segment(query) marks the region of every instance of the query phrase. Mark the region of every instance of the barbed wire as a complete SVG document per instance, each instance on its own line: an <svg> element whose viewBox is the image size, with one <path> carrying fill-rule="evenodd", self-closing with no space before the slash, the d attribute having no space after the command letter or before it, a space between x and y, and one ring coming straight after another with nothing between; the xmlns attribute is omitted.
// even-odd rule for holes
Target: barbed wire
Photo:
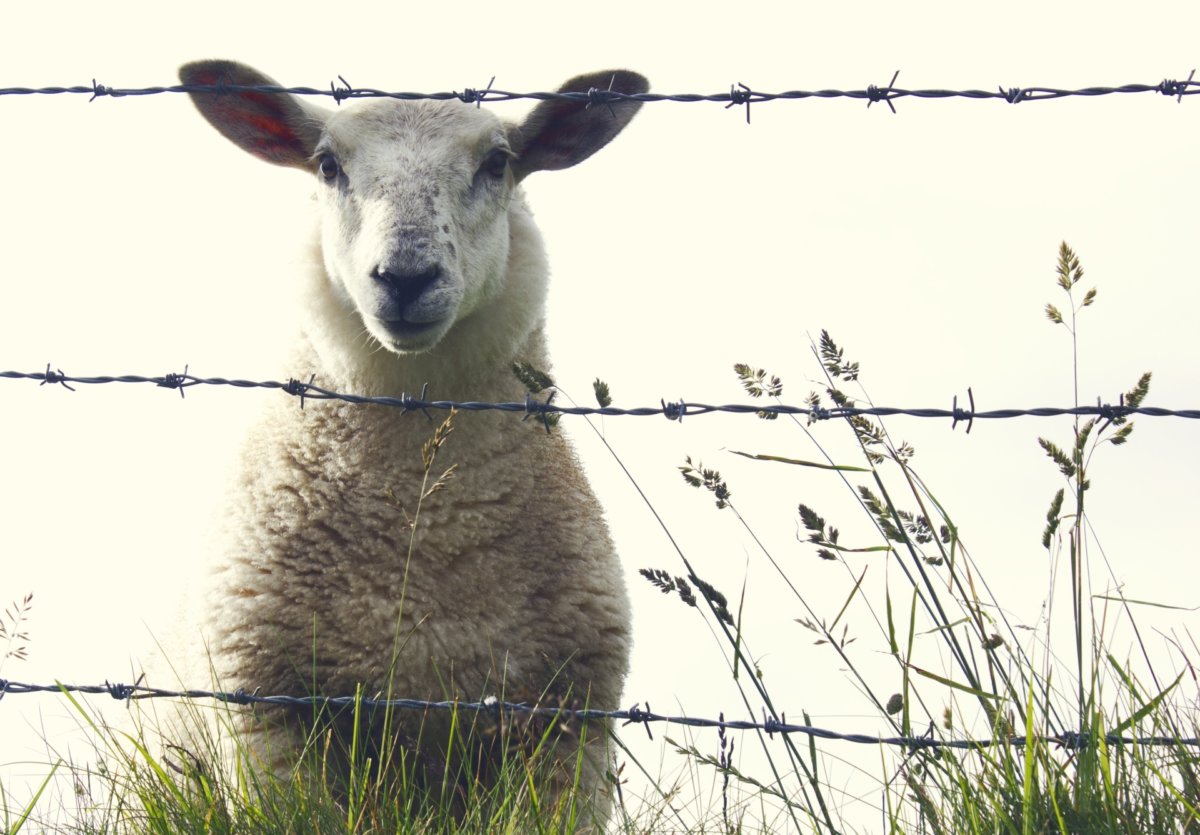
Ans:
<svg viewBox="0 0 1200 835"><path fill-rule="evenodd" d="M30 87L18 86L0 87L0 96L59 95L88 95L90 100L180 93L224 95L242 93L285 94L328 97L338 104L347 99L386 98L402 100L457 100L470 104L524 99L574 101L590 106L611 104L619 101L695 103L699 102L724 103L726 108L745 106L748 123L751 105L781 100L848 99L866 101L868 106L883 101L895 113L894 101L905 98L941 100L950 99L999 100L1012 104L1068 98L1153 93L1174 98L1181 103L1184 96L1200 94L1200 81L1196 81L1194 68L1185 80L1166 78L1156 83L1136 83L1113 86L1097 85L1071 89L1046 86L1014 87L998 86L995 90L973 89L908 89L895 86L899 70L886 85L870 85L862 89L791 90L780 92L755 90L741 82L731 85L728 92L706 94L624 93L613 89L597 88L576 92L515 92L493 88L494 76L486 87L430 93L393 91L353 86L341 75L326 88L271 85L243 85L226 82L211 84L182 84L140 87L114 87L95 81L83 85Z"/></svg>
<svg viewBox="0 0 1200 835"><path fill-rule="evenodd" d="M306 400L333 400L362 405L377 405L428 414L430 410L499 411L522 414L524 418L537 417L545 421L549 415L662 416L677 422L688 416L718 413L765 415L803 415L814 421L862 417L907 416L911 417L951 419L953 428L964 422L969 433L975 421L1024 417L1092 416L1111 421L1136 415L1200 419L1200 409L1172 409L1150 406L1126 407L1123 394L1116 405L1098 401L1096 406L1022 408L976 410L973 390L968 389L969 408L960 407L955 395L950 409L932 408L795 406L783 404L735 404L715 405L684 400L672 401L661 400L659 406L628 408L609 406L568 406L527 395L524 401L499 402L436 400L426 399L428 385L423 386L420 395L368 396L333 391L316 385L313 377L306 382L293 378L286 382L199 377L186 371L158 376L125 375L71 376L49 365L43 372L0 371L0 379L36 380L41 385L60 385L74 392L73 385L142 384L176 390L183 396L185 389L200 385L278 390L298 398L302 409Z"/></svg>
<svg viewBox="0 0 1200 835"><path fill-rule="evenodd" d="M658 714L652 711L648 702L644 710L638 702L627 709L614 711L554 707L508 702L491 697L478 702L394 698L262 695L244 690L218 691L191 689L178 690L106 682L100 685L36 684L0 679L0 697L37 693L77 693L89 695L108 695L117 700L128 702L153 698L211 699L222 703L243 706L261 705L278 707L467 711L494 715L516 714L549 719L563 718L590 721L607 720L621 722L622 726L642 725L652 740L651 725L658 723L700 728L765 732L770 738L774 735L802 734L817 738L863 744L896 746L912 750L947 748L969 750L1007 745L1019 747L1033 743L1047 743L1069 750L1087 748L1098 736L1090 732L1064 731L1055 734L1030 736L1020 735L975 739L939 739L933 736L933 724L923 736L884 736L840 732L809 725L787 723L785 713L778 719L764 714L763 721L727 720L722 713L718 719ZM1111 732L1102 736L1107 745L1200 746L1200 738L1167 736L1129 736Z"/></svg>

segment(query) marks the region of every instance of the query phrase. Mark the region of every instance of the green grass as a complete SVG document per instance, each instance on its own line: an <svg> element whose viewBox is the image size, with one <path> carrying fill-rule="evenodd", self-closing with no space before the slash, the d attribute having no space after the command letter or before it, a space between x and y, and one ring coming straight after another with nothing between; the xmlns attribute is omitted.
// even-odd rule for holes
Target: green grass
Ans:
<svg viewBox="0 0 1200 835"><path fill-rule="evenodd" d="M688 459L680 469L687 484L710 493L719 512L729 514L803 613L797 620L831 655L831 674L846 675L878 718L880 735L941 739L996 739L1001 743L966 750L880 747L876 791L883 809L873 823L845 815L832 798L841 797L834 743L818 745L812 740L772 740L766 747L768 765L764 774L746 775L721 758L684 745L681 750L729 779L720 785L724 831L983 833L1199 833L1198 749L1179 740L1197 737L1195 676L1178 641L1183 668L1165 675L1155 668L1133 611L1140 602L1090 590L1092 556L1103 550L1088 521L1087 500L1098 453L1128 443L1134 423L1121 417L1074 421L1065 444L1039 437L1039 445L1065 482L1049 500L1042 540L1051 573L1044 587L1056 589L1055 577L1066 576L1070 601L1047 599L1045 620L1035 630L1013 624L987 584L988 566L976 561L949 509L914 469L912 447L894 440L882 422L864 417L846 418L856 449L852 460L837 460L813 434L813 423L791 418L818 454L806 460L787 450L769 454L732 452L770 467L798 467L825 473L853 495L863 516L850 525L854 542L814 504L800 503L797 518L814 555L850 578L843 599L809 601L795 568L783 565L752 529L722 473ZM650 583L705 613L741 669L759 671L740 623L744 600L735 604L706 584L681 552L682 572L658 565L641 572ZM827 408L870 403L858 364L824 331L813 351L824 378L806 403ZM1082 311L1097 300L1097 291L1078 287L1084 275L1078 257L1064 243L1058 254L1056 284L1067 303L1045 306L1046 318L1069 333L1075 404L1079 404L1077 331ZM782 403L783 381L764 370L739 363L734 369L749 396ZM749 715L777 714L762 675L739 678ZM887 581L872 600L864 583L867 567L887 560ZM863 645L892 659L890 676L863 666ZM1136 408L1148 394L1151 376L1145 374L1123 395L1122 404ZM1060 745L1037 740L1067 730L1088 734L1087 745ZM1107 735L1164 738L1169 744L1107 743ZM875 627L876 636L848 632L854 617ZM1112 647L1118 618L1133 646ZM1031 740L1026 745L1004 744L1016 736Z"/></svg>
<svg viewBox="0 0 1200 835"><path fill-rule="evenodd" d="M129 730L108 728L95 721L86 706L67 693L100 748L94 766L72 766L78 807L65 821L29 815L22 820L10 815L3 831L15 833L25 824L37 831L96 833L324 833L573 832L593 827L592 804L578 789L586 744L575 762L555 763L540 753L552 744L555 728L542 728L531 752L517 745L484 773L468 757L443 757L458 763L431 780L428 770L405 750L373 751L341 738L328 724L312 732L296 767L280 775L263 766L252 750L239 744L240 708L191 705L185 708L191 736L184 744L164 744L155 715L142 713ZM474 750L495 738L477 723L477 713L466 711L452 713L454 729L444 744L459 751ZM360 704L352 713L365 721L368 710Z"/></svg>
<svg viewBox="0 0 1200 835"><path fill-rule="evenodd" d="M1033 629L1012 623L986 581L993 566L976 561L946 502L914 470L912 447L894 440L882 422L858 417L841 422L852 442L836 455L814 436L813 423L793 418L797 439L816 451L803 457L791 449L740 455L758 468L802 467L849 493L860 515L841 526L826 519L818 502L799 504L796 521L815 564L845 573L847 586L837 599L809 600L793 566L785 565L755 532L721 473L689 459L679 468L686 483L707 493L797 605L797 622L829 656L829 667L806 675L847 677L877 721L854 721L884 736L995 740L966 749L880 746L870 750L870 766L847 760L846 743L732 731L702 736L667 727L661 762L644 762L616 739L617 763L602 789L611 801L608 831L634 833L846 832L931 833L1200 833L1200 750L1178 740L1197 736L1196 683L1185 646L1174 642L1181 669L1157 669L1134 611L1148 603L1092 589L1093 559L1102 549L1088 518L1089 490L1103 454L1130 441L1132 420L1075 420L1063 437L1037 441L1063 480L1043 520L1023 520L1035 551L1039 527L1047 565L1045 615ZM81 809L61 820L41 808L42 797L16 802L0 791L0 824L5 831L314 833L569 832L600 828L580 787L583 759L549 776L553 760L537 753L553 742L554 728L541 728L485 775L452 750L475 751L481 743L474 717L457 714L446 760L456 764L434 780L408 747L374 750L318 721L296 769L280 776L260 767L232 729L236 721L224 709L193 706L193 745L164 751L155 741L154 723L124 734L93 724L99 765L74 771ZM698 635L708 629L724 647L742 703L728 708L742 716L781 715L743 624L747 591L727 595L700 576L688 554L676 544L677 563L644 568L642 575L668 597L695 609ZM812 348L823 377L809 404L840 407L869 401L859 367L826 332ZM1098 298L1095 289L1081 292L1082 266L1065 243L1058 254L1056 285L1067 300L1044 311L1052 326L1066 328L1076 369L1080 314ZM781 403L784 382L763 370L739 364L734 370L750 396ZM867 783L875 814L867 819L846 809L843 772ZM1137 406L1149 395L1149 373L1125 392L1124 405ZM1086 733L1086 744L1063 745L1041 740L1064 731ZM867 561L888 566L885 584L864 583ZM622 788L637 773L650 788L640 798ZM329 780L331 757L348 764L345 779ZM9 613L9 650L21 623ZM1135 740L1150 736L1176 741L1152 746ZM608 398L607 387L597 381L597 397ZM739 757L757 746L758 760Z"/></svg>

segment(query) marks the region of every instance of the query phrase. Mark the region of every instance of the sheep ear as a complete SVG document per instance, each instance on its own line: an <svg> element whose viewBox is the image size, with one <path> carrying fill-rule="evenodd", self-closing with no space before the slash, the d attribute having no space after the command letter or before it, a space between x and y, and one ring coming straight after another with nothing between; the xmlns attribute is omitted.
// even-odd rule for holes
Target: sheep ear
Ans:
<svg viewBox="0 0 1200 835"><path fill-rule="evenodd" d="M265 161L277 164L307 168L321 135L325 119L324 111L288 94L249 92L228 93L218 92L190 93L193 102L205 118L225 136L241 148ZM215 60L189 63L180 68L179 74L183 84L214 85L226 84L244 86L278 85L275 81L252 68L235 62Z"/></svg>
<svg viewBox="0 0 1200 835"><path fill-rule="evenodd" d="M601 104L590 104L559 100L548 100L540 103L513 133L512 142L518 155L513 168L518 180L535 171L564 169L583 161L612 140L629 122L641 107L641 102L624 100ZM646 93L650 84L642 75L626 70L615 70L577 76L561 86L557 92L586 92L592 89L617 91L626 94Z"/></svg>

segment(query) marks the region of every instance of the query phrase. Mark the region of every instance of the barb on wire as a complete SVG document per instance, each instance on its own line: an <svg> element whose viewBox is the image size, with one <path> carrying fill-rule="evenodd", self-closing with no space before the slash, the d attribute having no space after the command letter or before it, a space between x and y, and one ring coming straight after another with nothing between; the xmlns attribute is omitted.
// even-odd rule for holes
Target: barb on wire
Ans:
<svg viewBox="0 0 1200 835"><path fill-rule="evenodd" d="M745 105L746 125L750 124L751 113L750 105L754 98L754 92L747 86L739 82L737 85L731 85L729 96L730 100L724 109L728 109L736 105Z"/></svg>
<svg viewBox="0 0 1200 835"><path fill-rule="evenodd" d="M896 69L889 84L884 88L879 88L874 85L869 85L867 89L868 97L868 110L872 104L878 101L884 101L888 106L892 113L896 115L896 110L891 99L896 97L894 86L900 71Z"/></svg>
<svg viewBox="0 0 1200 835"><path fill-rule="evenodd" d="M590 109L593 105L602 104L606 107L611 115L616 119L616 114L612 105L614 101L618 101L623 97L613 88L616 78L615 73L610 79L608 87L602 90L594 87L590 87L587 92L587 102L586 109Z"/></svg>
<svg viewBox="0 0 1200 835"><path fill-rule="evenodd" d="M951 408L835 407L747 404L716 405L683 400L671 401L661 400L659 406L628 408L609 406L567 406L556 403L553 394L544 401L529 396L523 401L502 402L427 400L428 384L423 385L420 395L367 396L338 392L315 385L315 375L306 383L294 378L286 382L200 377L186 371L158 376L123 375L119 376L71 376L48 364L43 372L0 371L0 379L37 380L39 385L56 384L75 392L70 384L85 385L122 383L151 385L180 391L197 385L274 389L298 398L302 408L307 400L336 400L353 404L386 406L406 411L422 411L429 419L431 410L496 411L519 413L526 419L534 417L550 428L552 415L659 416L679 422L683 417L714 413L804 415L818 421L861 416L883 417L900 415L921 418L949 418L952 428L966 421L968 433L976 420L1068 416L1097 416L1107 420L1135 415L1200 419L1200 409L1172 409L1147 406L1129 407L1121 400L1115 406L1098 399L1095 406L992 409L976 411L973 390L968 389L969 409L961 408L955 395Z"/></svg>
<svg viewBox="0 0 1200 835"><path fill-rule="evenodd" d="M481 104L492 91L492 86L495 80L495 76L492 76L488 83L487 87L482 90L478 90L473 88L465 88L461 94L456 94L459 99L464 103L469 104L474 103L478 109Z"/></svg>
<svg viewBox="0 0 1200 835"><path fill-rule="evenodd" d="M336 104L340 106L342 100L351 96L354 88L343 76L339 75L337 78L341 83L341 87L336 86L334 82L330 82L330 93Z"/></svg>
<svg viewBox="0 0 1200 835"><path fill-rule="evenodd" d="M975 411L975 405L972 388L968 387L969 409L965 410L958 408L958 396L955 394L952 404L952 422L951 426L952 430L956 428L957 424L962 421L967 421L967 427L964 433L969 434L973 426ZM1124 394L1121 395L1123 405Z"/></svg>
<svg viewBox="0 0 1200 835"><path fill-rule="evenodd" d="M51 371L51 363L48 363L39 385L48 385L61 384L65 388L71 391L76 391L66 381L65 376L61 370Z"/></svg>
<svg viewBox="0 0 1200 835"><path fill-rule="evenodd" d="M310 708L314 707L458 711L519 714L547 718L620 721L623 725L642 724L650 734L650 724L659 723L726 730L761 731L769 736L799 734L815 738L873 745L891 745L911 750L944 748L971 750L1007 745L1020 747L1035 742L1042 742L1070 750L1086 749L1096 737L1094 733L1069 730L1042 736L1012 736L975 739L939 739L930 735L915 737L846 733L809 725L788 723L782 714L778 719L765 713L762 721L729 720L688 716L670 716L653 712L647 702L645 710L637 703L625 710L580 709L545 707L536 704L504 702L492 697L476 702L398 698L261 695L243 688L232 691L218 691L195 689L174 690L150 687L138 683L131 685L106 682L98 685L36 684L0 679L0 697L38 693L76 693L88 695L107 695L114 699L127 702L157 698L210 699L229 704ZM1128 736L1112 732L1103 736L1107 745L1200 746L1200 738L1169 736Z"/></svg>
<svg viewBox="0 0 1200 835"><path fill-rule="evenodd" d="M493 88L494 76L485 89L466 88L461 92L408 92L354 87L341 75L326 88L299 86L216 84L181 84L145 87L115 87L95 81L85 85L32 87L18 86L0 86L0 96L57 95L88 95L89 100L180 93L222 95L246 92L330 97L338 104L347 99L368 98L391 98L401 100L454 100L477 104L521 99L572 101L587 105L621 101L694 103L699 102L725 103L726 110L736 105L744 105L748 124L751 103L786 100L837 99L865 100L870 105L881 100L895 113L894 101L899 98L1000 100L1012 104L1065 98L1154 93L1182 101L1183 97L1200 93L1200 84L1193 69L1185 80L1165 79L1155 84L1133 83L1114 86L1095 86L1073 89L1042 86L1010 87L999 86L994 89L903 89L895 86L899 71L895 73L887 86L868 85L866 89L789 90L773 93L759 91L739 82L730 86L728 92L705 94L624 93L610 89L564 92L514 92Z"/></svg>

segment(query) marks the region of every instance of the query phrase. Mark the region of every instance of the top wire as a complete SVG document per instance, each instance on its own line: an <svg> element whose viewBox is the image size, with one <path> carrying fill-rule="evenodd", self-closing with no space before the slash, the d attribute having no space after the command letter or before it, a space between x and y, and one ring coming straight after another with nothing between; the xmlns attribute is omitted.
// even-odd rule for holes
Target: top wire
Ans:
<svg viewBox="0 0 1200 835"><path fill-rule="evenodd" d="M1152 84L1139 83L1114 86L1093 86L1071 89L1045 86L1015 87L998 86L994 89L907 89L895 86L898 70L887 85L869 85L863 89L792 90L774 93L755 90L742 83L732 84L727 92L704 94L625 93L603 88L593 88L583 92L515 92L494 88L491 81L486 87L434 93L403 92L353 86L341 75L326 88L299 86L216 84L185 84L145 87L112 87L93 80L90 85L26 87L17 86L0 87L0 96L37 95L87 95L91 99L133 97L172 93L224 95L242 93L286 94L332 98L337 103L348 99L371 98L388 98L404 100L458 100L472 104L523 99L573 101L589 105L601 105L623 100L646 102L714 102L730 107L744 104L748 118L750 105L781 100L849 99L866 101L868 105L883 101L895 112L893 102L902 98L1002 100L1011 104L1076 97L1094 97L1122 94L1154 93L1174 98L1181 102L1183 97L1200 93L1200 81L1196 81L1194 68L1185 80L1166 79Z"/></svg>

